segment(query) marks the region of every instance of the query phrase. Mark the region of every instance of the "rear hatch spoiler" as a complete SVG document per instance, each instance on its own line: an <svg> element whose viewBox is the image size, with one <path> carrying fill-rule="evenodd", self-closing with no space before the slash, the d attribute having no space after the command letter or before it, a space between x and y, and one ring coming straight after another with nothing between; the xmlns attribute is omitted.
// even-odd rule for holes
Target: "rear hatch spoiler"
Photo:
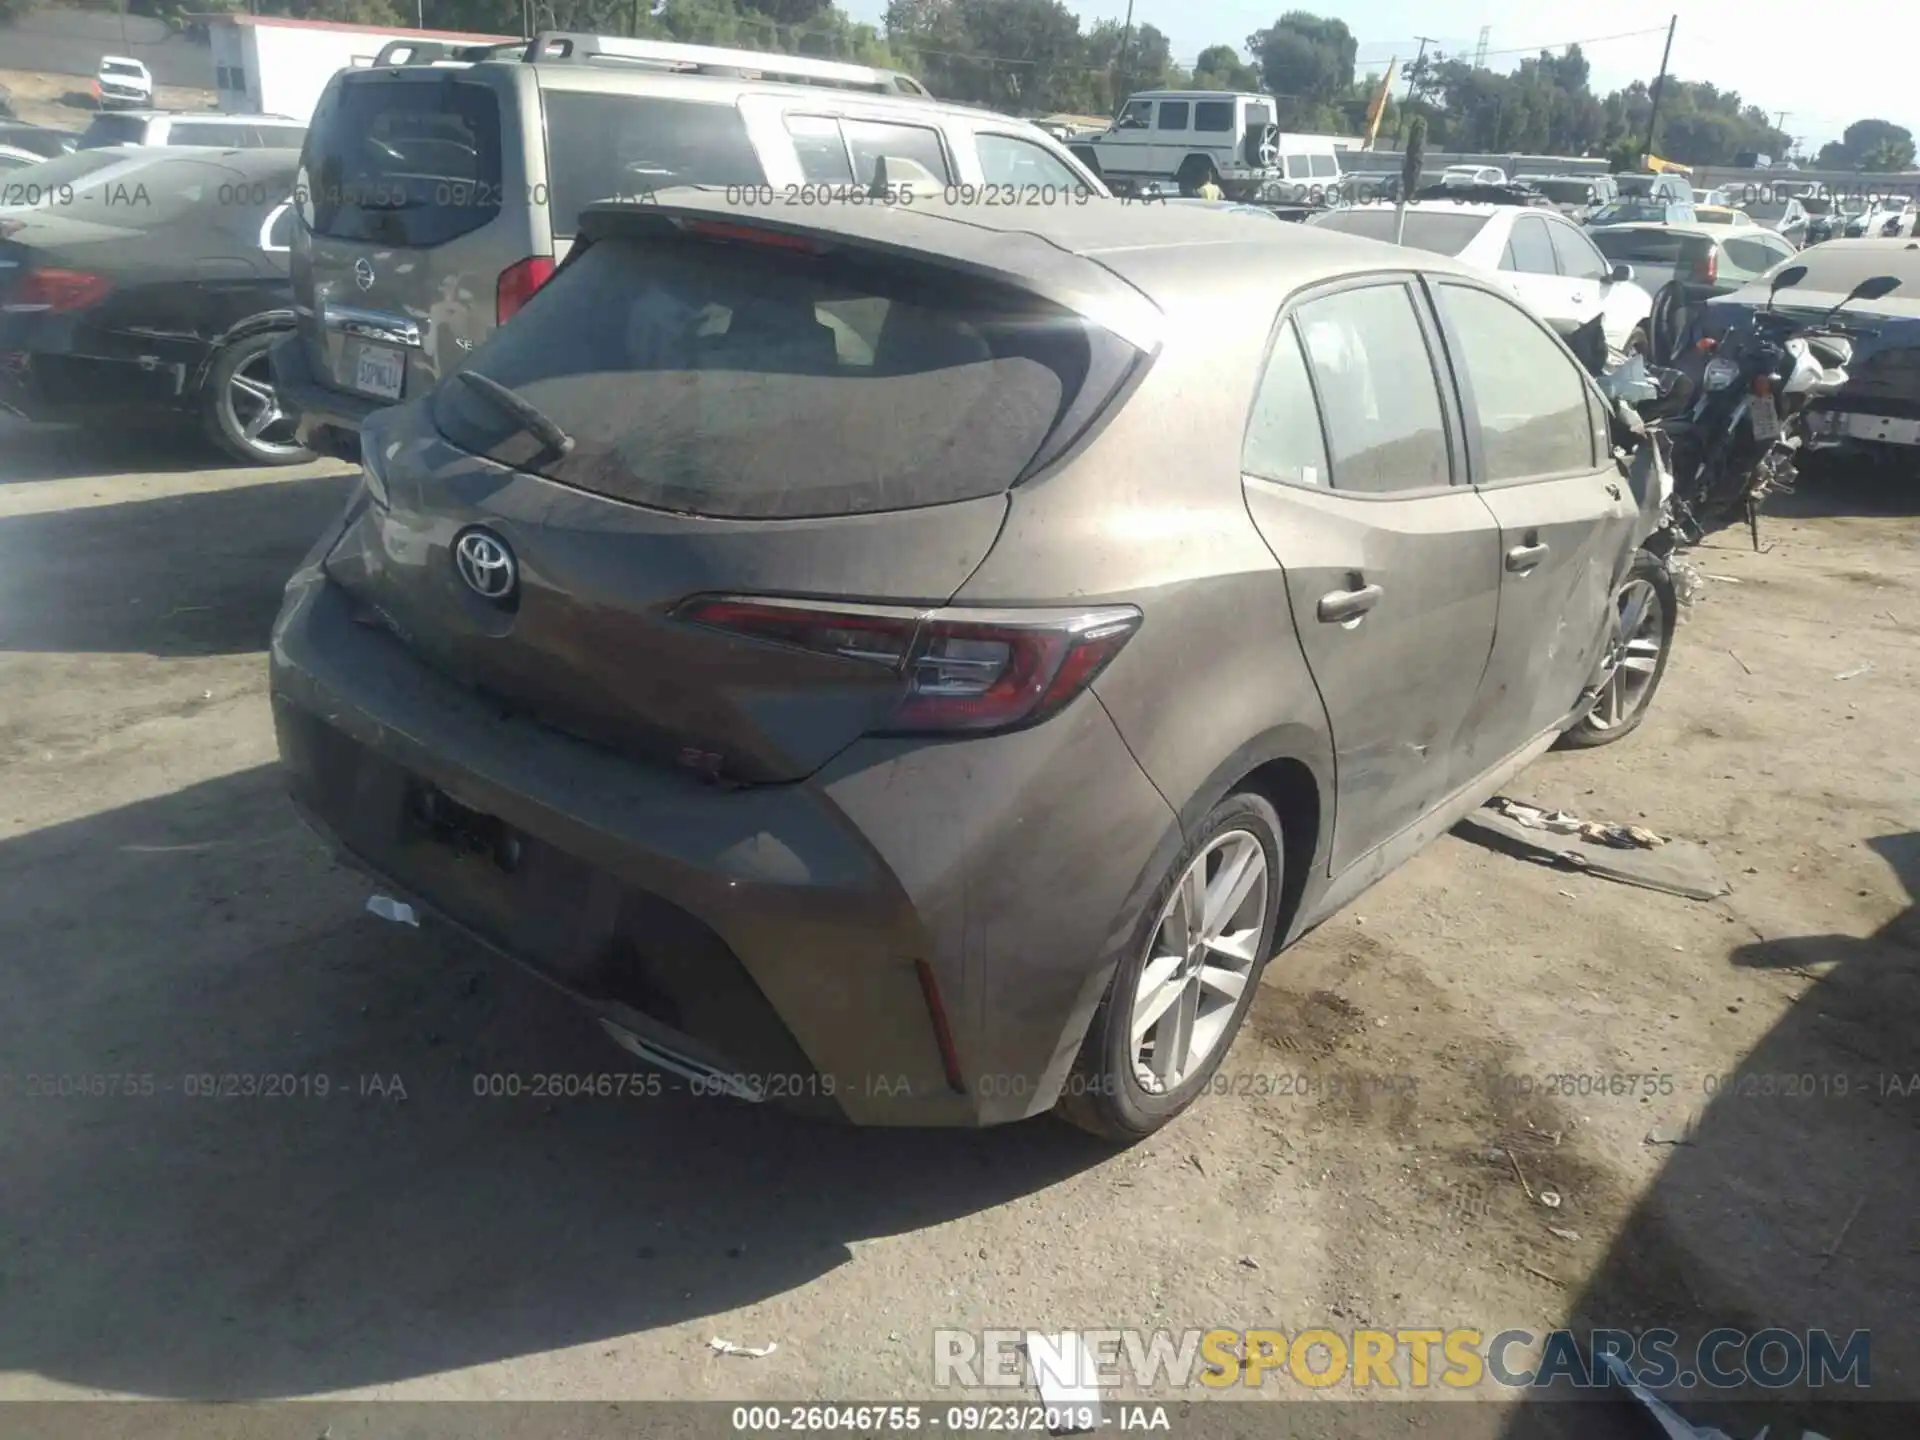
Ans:
<svg viewBox="0 0 1920 1440"><path fill-rule="evenodd" d="M570 262L598 240L655 236L674 231L702 233L749 243L786 244L820 250L854 248L925 266L949 270L1030 293L1080 315L1149 356L1157 352L1165 330L1163 313L1146 295L1095 258L1073 252L1054 239L1008 226L980 223L981 208L914 194L910 203L858 197L839 204L785 202L778 193L749 210L728 202L724 190L711 187L674 187L634 201L603 201L582 209Z"/></svg>

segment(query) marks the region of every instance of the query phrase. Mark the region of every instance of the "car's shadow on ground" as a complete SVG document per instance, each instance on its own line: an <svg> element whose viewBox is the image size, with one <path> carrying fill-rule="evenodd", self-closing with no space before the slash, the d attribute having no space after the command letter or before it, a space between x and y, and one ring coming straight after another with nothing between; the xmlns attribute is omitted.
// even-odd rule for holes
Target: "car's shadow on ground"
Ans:
<svg viewBox="0 0 1920 1440"><path fill-rule="evenodd" d="M638 1071L570 1002L502 962L364 914L367 883L334 866L291 817L271 766L0 842L0 1069L11 1077L1 1103L0 1370L150 1396L286 1396L398 1381L664 1326L783 1294L847 1261L852 1242L935 1224L1045 1187L1111 1153L1054 1121L990 1132L852 1131L686 1094L583 1099L479 1098L475 1077L508 1076L530 1093L541 1075Z"/></svg>
<svg viewBox="0 0 1920 1440"><path fill-rule="evenodd" d="M1768 496L1762 517L1770 516L1795 517L1920 515L1920 456L1901 455L1878 461L1856 457L1840 460L1819 455L1801 462L1801 473L1792 491Z"/></svg>
<svg viewBox="0 0 1920 1440"><path fill-rule="evenodd" d="M1696 1122L1690 1141L1662 1152L1671 1156L1572 1308L1573 1329L1670 1327L1683 1336L1677 1354L1690 1370L1695 1339L1710 1329L1828 1331L1841 1352L1854 1332L1869 1331L1870 1388L1839 1382L1814 1395L1797 1386L1770 1397L1744 1389L1738 1406L1679 1402L1687 1417L1747 1440L1769 1425L1771 1440L1796 1440L1804 1428L1841 1440L1911 1440L1920 1427L1920 1205L1920 906L1911 905L1869 938L1819 934L1756 942L1734 952L1737 966L1807 975L1810 984L1793 1008L1708 1096L1695 1096ZM1545 1402L1516 1411L1509 1438L1573 1435L1583 1407ZM1902 833L1871 842L1913 898L1920 893L1920 834ZM1738 1346L1719 1358L1737 1364Z"/></svg>
<svg viewBox="0 0 1920 1440"><path fill-rule="evenodd" d="M328 522L340 513L355 483L355 475L343 473L102 505L0 517L0 651L146 653L164 656L223 654L264 650L285 580Z"/></svg>
<svg viewBox="0 0 1920 1440"><path fill-rule="evenodd" d="M234 464L186 419L176 423L116 424L91 427L26 423L0 412L0 486L51 480L111 477L127 474L179 473L228 467Z"/></svg>

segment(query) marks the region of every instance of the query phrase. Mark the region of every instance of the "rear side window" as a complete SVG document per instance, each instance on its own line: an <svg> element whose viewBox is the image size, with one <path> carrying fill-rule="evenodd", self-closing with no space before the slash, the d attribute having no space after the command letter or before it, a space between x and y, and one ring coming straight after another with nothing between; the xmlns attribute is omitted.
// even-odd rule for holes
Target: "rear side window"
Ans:
<svg viewBox="0 0 1920 1440"><path fill-rule="evenodd" d="M1438 388L1423 332L1406 287L1395 284L1346 291L1302 305L1297 317L1323 407L1335 489L1368 494L1423 489L1450 484L1451 472Z"/></svg>
<svg viewBox="0 0 1920 1440"><path fill-rule="evenodd" d="M899 267L851 252L817 256L743 242L603 239L588 247L478 352L467 367L512 388L574 438L572 453L556 460L493 404L457 380L440 386L433 399L435 423L453 444L578 487L654 508L711 516L757 518L842 515L948 503L1003 492L1020 477L1059 425L1073 433L1104 404L1136 356L1129 345L1077 317L1025 295L928 267Z"/></svg>
<svg viewBox="0 0 1920 1440"><path fill-rule="evenodd" d="M912 166L923 170L935 181L944 185L952 182L952 174L948 166L938 131L926 127L848 118L841 123L852 153L856 183L865 184L872 182L878 160L887 159L890 181L895 184L912 180Z"/></svg>
<svg viewBox="0 0 1920 1440"><path fill-rule="evenodd" d="M851 184L853 177L847 150L836 118L830 116L790 115L785 120L805 181L815 184Z"/></svg>
<svg viewBox="0 0 1920 1440"><path fill-rule="evenodd" d="M1445 283L1439 287L1442 307L1462 352L1459 358L1468 375L1479 421L1484 480L1493 483L1593 469L1593 434L1586 381L1574 364L1525 313L1506 300L1480 290Z"/></svg>
<svg viewBox="0 0 1920 1440"><path fill-rule="evenodd" d="M303 144L306 132L304 128L292 126L276 126L256 124L250 127L252 143L263 148L274 148L299 149Z"/></svg>
<svg viewBox="0 0 1920 1440"><path fill-rule="evenodd" d="M1216 133L1231 133L1234 128L1234 103L1230 101L1201 101L1194 104L1194 127L1196 131Z"/></svg>
<svg viewBox="0 0 1920 1440"><path fill-rule="evenodd" d="M1743 238L1730 238L1721 242L1724 252L1736 267L1745 272L1756 275L1763 273L1786 257L1787 252L1758 240Z"/></svg>
<svg viewBox="0 0 1920 1440"><path fill-rule="evenodd" d="M1319 416L1303 352L1293 322L1288 322L1281 330L1255 400L1243 449L1242 472L1270 480L1310 486L1327 485L1329 470Z"/></svg>
<svg viewBox="0 0 1920 1440"><path fill-rule="evenodd" d="M298 188L303 220L316 235L403 248L432 247L479 229L499 214L502 196L499 107L492 91L449 77L432 80L350 79L328 90L311 121Z"/></svg>
<svg viewBox="0 0 1920 1440"><path fill-rule="evenodd" d="M1311 174L1315 177L1328 177L1338 174L1337 164L1333 156L1322 154L1315 154L1310 157L1311 165Z"/></svg>
<svg viewBox="0 0 1920 1440"><path fill-rule="evenodd" d="M1189 122L1189 102L1161 102L1158 108L1157 127L1162 130L1183 131L1187 130Z"/></svg>
<svg viewBox="0 0 1920 1440"><path fill-rule="evenodd" d="M1600 281L1607 278L1611 268L1582 233L1570 225L1561 223L1548 223L1551 242L1562 275L1572 278Z"/></svg>
<svg viewBox="0 0 1920 1440"><path fill-rule="evenodd" d="M168 130L168 144L225 148L250 148L253 142L247 126L230 123L191 123L175 121Z"/></svg>
<svg viewBox="0 0 1920 1440"><path fill-rule="evenodd" d="M550 224L557 238L574 235L579 211L596 201L611 198L641 196L672 185L738 186L763 184L765 175L738 111L730 104L637 96L548 90L546 96Z"/></svg>
<svg viewBox="0 0 1920 1440"><path fill-rule="evenodd" d="M1514 272L1552 275L1559 272L1546 222L1534 217L1523 217L1514 222L1504 257L1503 268Z"/></svg>

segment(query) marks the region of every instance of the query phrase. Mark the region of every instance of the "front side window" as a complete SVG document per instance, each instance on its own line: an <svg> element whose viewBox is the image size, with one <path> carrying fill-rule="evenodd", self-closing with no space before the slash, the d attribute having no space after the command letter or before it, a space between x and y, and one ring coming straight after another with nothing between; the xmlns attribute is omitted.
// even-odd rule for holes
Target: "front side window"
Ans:
<svg viewBox="0 0 1920 1440"><path fill-rule="evenodd" d="M1134 100L1127 103L1115 127L1122 130L1145 130L1151 127L1153 116L1153 104L1149 101Z"/></svg>
<svg viewBox="0 0 1920 1440"><path fill-rule="evenodd" d="M1194 130L1201 132L1231 134L1234 128L1234 104L1230 101L1201 101L1194 104Z"/></svg>
<svg viewBox="0 0 1920 1440"><path fill-rule="evenodd" d="M1480 427L1483 479L1490 484L1593 469L1593 436L1586 381L1573 363L1527 314L1504 298L1461 285L1441 284L1440 302L1462 354L1457 357L1468 375Z"/></svg>
<svg viewBox="0 0 1920 1440"><path fill-rule="evenodd" d="M1083 192L1087 189L1084 181L1044 147L1022 138L995 133L979 133L976 138L977 152L984 180L989 184L1051 187Z"/></svg>
<svg viewBox="0 0 1920 1440"><path fill-rule="evenodd" d="M1394 283L1341 292L1302 306L1297 317L1323 408L1334 489L1373 494L1429 489L1450 484L1451 471L1438 388L1426 342L1408 288Z"/></svg>
<svg viewBox="0 0 1920 1440"><path fill-rule="evenodd" d="M1322 487L1330 481L1325 442L1304 355L1294 324L1290 320L1281 330L1254 402L1243 449L1242 472L1272 481Z"/></svg>

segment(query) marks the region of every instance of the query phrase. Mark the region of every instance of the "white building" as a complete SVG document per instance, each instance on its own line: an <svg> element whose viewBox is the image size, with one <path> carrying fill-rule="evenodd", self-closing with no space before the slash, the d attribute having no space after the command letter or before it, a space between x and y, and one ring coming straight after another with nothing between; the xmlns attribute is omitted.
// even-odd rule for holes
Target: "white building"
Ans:
<svg viewBox="0 0 1920 1440"><path fill-rule="evenodd" d="M466 45L501 42L516 38L385 27L352 27L325 22L243 14L194 17L206 21L210 35L218 104L222 111L282 115L308 121L328 81L340 69L370 66L381 48L395 39L432 40Z"/></svg>

